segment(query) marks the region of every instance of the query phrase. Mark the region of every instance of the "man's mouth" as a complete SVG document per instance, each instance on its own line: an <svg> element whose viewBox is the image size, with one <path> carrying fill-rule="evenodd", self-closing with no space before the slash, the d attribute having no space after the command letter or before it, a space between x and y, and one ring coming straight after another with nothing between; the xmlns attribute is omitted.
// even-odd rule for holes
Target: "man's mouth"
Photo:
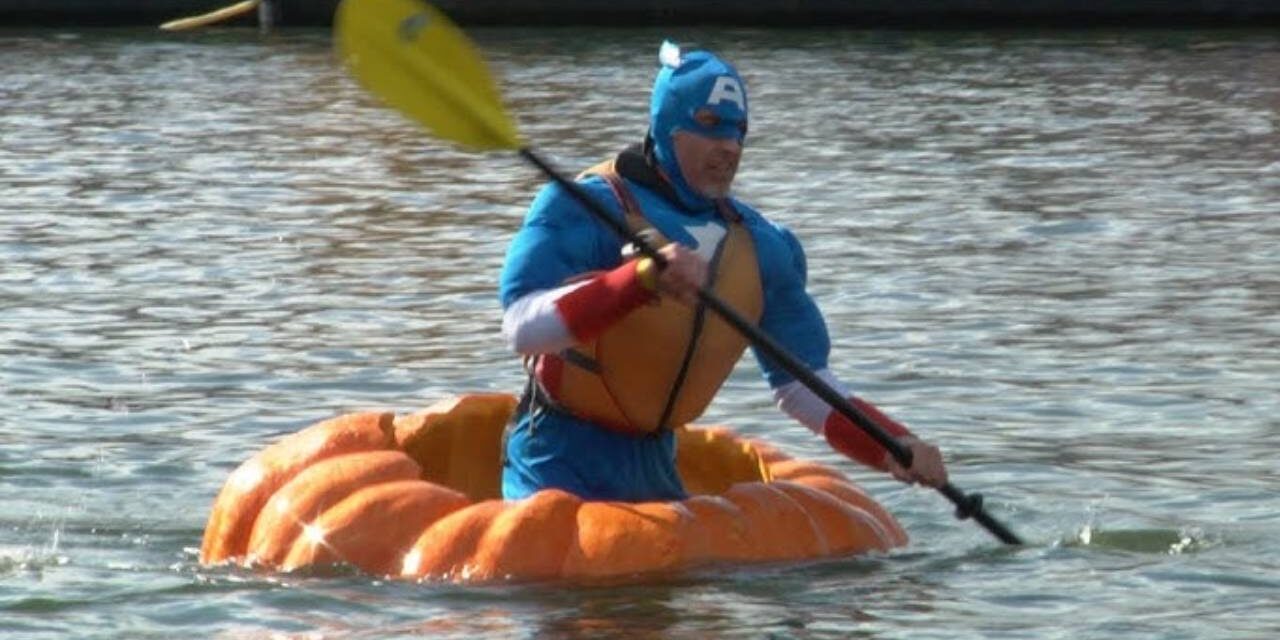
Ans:
<svg viewBox="0 0 1280 640"><path fill-rule="evenodd" d="M736 171L736 166L731 163L716 163L708 166L708 171L712 174L718 177L724 178L732 176Z"/></svg>

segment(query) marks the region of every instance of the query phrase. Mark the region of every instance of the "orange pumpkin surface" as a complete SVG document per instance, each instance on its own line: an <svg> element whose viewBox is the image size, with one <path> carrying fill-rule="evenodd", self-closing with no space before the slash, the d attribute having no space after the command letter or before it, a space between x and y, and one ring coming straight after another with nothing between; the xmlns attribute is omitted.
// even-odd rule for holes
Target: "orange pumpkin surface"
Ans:
<svg viewBox="0 0 1280 640"><path fill-rule="evenodd" d="M201 549L201 563L235 562L285 570L324 564L348 564L372 574L436 580L477 581L616 577L681 570L712 564L801 560L886 550L906 543L908 537L892 515L832 467L791 458L769 444L739 437L725 427L686 427L677 431L678 468L691 497L683 501L638 503L586 501L560 490L545 490L521 501L503 501L500 495L501 432L515 410L516 398L506 394L472 394L441 401L421 412L397 418L390 413L357 413L326 420L269 445L232 473L213 505Z"/></svg>

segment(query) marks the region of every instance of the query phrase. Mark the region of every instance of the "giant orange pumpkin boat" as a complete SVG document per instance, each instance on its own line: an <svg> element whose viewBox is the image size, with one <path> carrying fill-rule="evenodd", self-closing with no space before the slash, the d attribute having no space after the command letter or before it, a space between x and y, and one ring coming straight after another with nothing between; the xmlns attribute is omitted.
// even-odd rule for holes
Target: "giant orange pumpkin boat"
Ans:
<svg viewBox="0 0 1280 640"><path fill-rule="evenodd" d="M419 579L471 581L617 577L687 569L712 564L797 560L847 555L904 545L907 537L895 518L833 468L790 458L770 445L737 437L726 428L685 428L678 430L678 467L691 498L677 502L630 503L585 501L560 490L545 490L521 501L500 499L501 433L517 402L505 393L458 396L408 416L372 412L344 415L313 425L268 446L230 474L210 513L201 550L201 563L235 562L284 570L344 562L372 574Z"/></svg>

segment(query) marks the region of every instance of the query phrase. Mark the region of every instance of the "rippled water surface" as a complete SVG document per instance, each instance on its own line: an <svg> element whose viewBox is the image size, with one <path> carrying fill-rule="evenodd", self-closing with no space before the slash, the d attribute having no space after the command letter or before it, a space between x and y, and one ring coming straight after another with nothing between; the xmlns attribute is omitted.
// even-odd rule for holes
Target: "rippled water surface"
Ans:
<svg viewBox="0 0 1280 640"><path fill-rule="evenodd" d="M1280 628L1280 481L1275 453L1280 446L1280 38L1265 32L886 33L789 31L477 31L527 136L568 170L584 167L643 134L655 47L665 34L714 46L740 64L754 97L752 135L738 186L742 196L795 230L807 246L811 285L834 334L833 366L857 389L945 447L956 485L985 493L989 510L1032 544L1006 550L972 523L953 521L944 499L855 468L776 412L750 358L744 361L707 417L776 442L793 454L842 466L895 512L913 536L911 547L889 555L759 570L719 570L631 585L433 586L384 581L352 573L284 576L198 566L197 550L211 500L233 466L274 438L337 412L376 407L408 412L453 392L518 389L522 371L501 342L494 284L505 247L541 178L511 155L467 155L436 142L365 97L333 64L327 33L218 31L175 37L142 31L0 32L0 629L4 637L552 637L1271 638Z"/></svg>

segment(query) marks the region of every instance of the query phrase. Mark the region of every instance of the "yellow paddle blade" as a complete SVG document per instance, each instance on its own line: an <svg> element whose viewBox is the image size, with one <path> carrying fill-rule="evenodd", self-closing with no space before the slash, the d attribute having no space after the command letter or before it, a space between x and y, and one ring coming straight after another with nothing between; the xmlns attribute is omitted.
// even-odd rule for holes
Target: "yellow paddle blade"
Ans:
<svg viewBox="0 0 1280 640"><path fill-rule="evenodd" d="M351 73L365 88L388 104L440 137L474 149L518 149L523 146L514 125L503 108L500 95L484 62L466 35L438 10L418 0L342 0L335 18L335 38L340 56Z"/></svg>

